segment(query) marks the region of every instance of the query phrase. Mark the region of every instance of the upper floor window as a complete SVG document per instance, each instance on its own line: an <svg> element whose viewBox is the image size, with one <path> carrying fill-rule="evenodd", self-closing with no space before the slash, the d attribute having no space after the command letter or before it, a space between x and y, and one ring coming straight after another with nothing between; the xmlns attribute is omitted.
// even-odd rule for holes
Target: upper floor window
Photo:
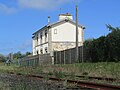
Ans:
<svg viewBox="0 0 120 90"><path fill-rule="evenodd" d="M47 30L45 30L45 42L47 42Z"/></svg>
<svg viewBox="0 0 120 90"><path fill-rule="evenodd" d="M42 37L42 31L40 34L40 44L42 44L42 39L43 35Z"/></svg>
<svg viewBox="0 0 120 90"><path fill-rule="evenodd" d="M38 34L37 36L37 42L38 40Z"/></svg>
<svg viewBox="0 0 120 90"><path fill-rule="evenodd" d="M38 39L39 39L37 34L36 41L36 45L38 45Z"/></svg>
<svg viewBox="0 0 120 90"><path fill-rule="evenodd" d="M45 30L45 37L47 37L47 30Z"/></svg>
<svg viewBox="0 0 120 90"><path fill-rule="evenodd" d="M54 29L54 34L57 34L57 29Z"/></svg>
<svg viewBox="0 0 120 90"><path fill-rule="evenodd" d="M40 38L42 39L42 31L40 34Z"/></svg>

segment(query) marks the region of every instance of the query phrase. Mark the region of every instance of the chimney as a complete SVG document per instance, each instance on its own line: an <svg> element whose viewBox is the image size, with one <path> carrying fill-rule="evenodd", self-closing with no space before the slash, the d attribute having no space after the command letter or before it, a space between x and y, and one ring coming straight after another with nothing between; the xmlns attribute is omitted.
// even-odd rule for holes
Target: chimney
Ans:
<svg viewBox="0 0 120 90"><path fill-rule="evenodd" d="M59 20L69 19L73 20L73 16L69 13L65 13L67 14L59 14Z"/></svg>
<svg viewBox="0 0 120 90"><path fill-rule="evenodd" d="M48 16L48 24L50 24L50 16Z"/></svg>

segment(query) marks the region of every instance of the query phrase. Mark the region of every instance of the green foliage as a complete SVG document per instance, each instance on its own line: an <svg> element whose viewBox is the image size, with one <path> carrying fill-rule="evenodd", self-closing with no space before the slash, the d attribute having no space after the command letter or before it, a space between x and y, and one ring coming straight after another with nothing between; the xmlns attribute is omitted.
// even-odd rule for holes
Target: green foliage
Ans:
<svg viewBox="0 0 120 90"><path fill-rule="evenodd" d="M110 61L114 61L112 60L116 61L120 61L120 28L116 27L117 28L113 28L111 33L109 33L106 37L106 50L109 52L105 54L108 56L108 59L106 60ZM111 27L110 28L111 30Z"/></svg>
<svg viewBox="0 0 120 90"><path fill-rule="evenodd" d="M13 59L17 59L25 57L31 55L31 53L29 52L24 53L26 54L22 54L19 50L18 52L13 54Z"/></svg>
<svg viewBox="0 0 120 90"><path fill-rule="evenodd" d="M20 51L18 52L13 54L13 58L16 59L23 58L25 56L23 55L22 55Z"/></svg>
<svg viewBox="0 0 120 90"><path fill-rule="evenodd" d="M58 78L64 78L65 77L65 73L61 71L57 70L59 71L55 70L54 71L54 75Z"/></svg>
<svg viewBox="0 0 120 90"><path fill-rule="evenodd" d="M30 52L25 52L27 53L24 55L28 56L32 54Z"/></svg>
<svg viewBox="0 0 120 90"><path fill-rule="evenodd" d="M84 44L84 46L87 52L87 61L94 62L104 62L108 61L109 62L113 61L116 62L120 61L120 28L117 27L115 28L110 25L107 25L107 28L110 28L108 29L112 31L106 36L102 36L96 39L90 40L86 40Z"/></svg>
<svg viewBox="0 0 120 90"><path fill-rule="evenodd" d="M1 54L0 55L0 62L5 62L6 60L5 56Z"/></svg>

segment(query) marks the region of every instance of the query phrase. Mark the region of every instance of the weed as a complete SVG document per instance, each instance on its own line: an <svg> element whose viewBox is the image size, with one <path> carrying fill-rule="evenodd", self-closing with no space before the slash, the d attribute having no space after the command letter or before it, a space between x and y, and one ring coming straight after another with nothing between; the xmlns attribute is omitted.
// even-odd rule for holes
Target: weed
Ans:
<svg viewBox="0 0 120 90"><path fill-rule="evenodd" d="M65 77L65 73L61 71L54 70L54 75L58 78L64 78Z"/></svg>

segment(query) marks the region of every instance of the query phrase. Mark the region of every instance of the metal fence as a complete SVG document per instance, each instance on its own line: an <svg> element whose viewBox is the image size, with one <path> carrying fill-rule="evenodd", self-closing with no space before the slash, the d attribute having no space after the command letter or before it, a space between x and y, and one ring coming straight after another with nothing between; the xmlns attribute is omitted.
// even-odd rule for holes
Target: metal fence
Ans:
<svg viewBox="0 0 120 90"><path fill-rule="evenodd" d="M78 50L79 55L78 59L80 59L76 62L76 48L69 49L61 51L54 51L53 57L51 56L49 55L51 54L47 54L32 56L26 57L18 60L18 65L21 66L33 66L31 67L37 66L43 64L53 64L51 63L58 64L70 64L77 63L78 61L81 62L82 62L82 57L85 63L87 60L88 58L89 60L87 49L84 47L79 47Z"/></svg>
<svg viewBox="0 0 120 90"><path fill-rule="evenodd" d="M55 51L54 54L54 64L68 64L77 63L78 61L81 62L82 62L82 58L85 62L86 60L86 49L82 47L80 47L78 48L79 52L78 50L79 56L78 60L79 59L77 62L76 61L76 48L69 49L61 51Z"/></svg>
<svg viewBox="0 0 120 90"><path fill-rule="evenodd" d="M42 64L51 64L52 63L52 59L50 55L51 54L45 54L41 55L38 55L25 57L21 59L18 60L18 65L21 66L30 66L34 67L39 65Z"/></svg>

